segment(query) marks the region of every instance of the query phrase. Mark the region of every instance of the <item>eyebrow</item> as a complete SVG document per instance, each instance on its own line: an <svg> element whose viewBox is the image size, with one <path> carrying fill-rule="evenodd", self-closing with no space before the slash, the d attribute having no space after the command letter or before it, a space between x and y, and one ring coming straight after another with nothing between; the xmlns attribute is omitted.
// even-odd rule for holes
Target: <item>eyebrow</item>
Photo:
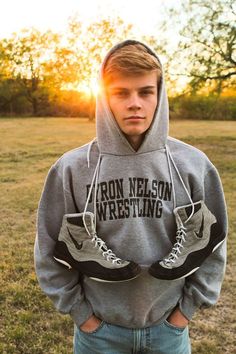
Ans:
<svg viewBox="0 0 236 354"><path fill-rule="evenodd" d="M150 85L146 86L138 88L138 90L143 90L156 88L158 86L154 85ZM112 87L109 89L115 91L115 90L119 91L117 90L122 90L129 91L129 89L122 87Z"/></svg>

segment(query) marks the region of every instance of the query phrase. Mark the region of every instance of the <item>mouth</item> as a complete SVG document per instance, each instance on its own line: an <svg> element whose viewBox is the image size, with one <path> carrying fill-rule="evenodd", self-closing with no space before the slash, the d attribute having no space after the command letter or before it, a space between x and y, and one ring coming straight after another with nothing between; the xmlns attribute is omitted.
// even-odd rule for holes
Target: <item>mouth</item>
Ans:
<svg viewBox="0 0 236 354"><path fill-rule="evenodd" d="M145 117L139 116L128 116L130 117L126 117L125 120L141 120L145 119Z"/></svg>

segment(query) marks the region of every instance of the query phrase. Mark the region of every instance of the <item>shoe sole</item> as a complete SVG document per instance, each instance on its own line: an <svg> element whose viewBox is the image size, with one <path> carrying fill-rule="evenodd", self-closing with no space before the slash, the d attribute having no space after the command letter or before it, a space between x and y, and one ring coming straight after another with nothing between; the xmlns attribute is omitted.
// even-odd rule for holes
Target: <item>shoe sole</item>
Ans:
<svg viewBox="0 0 236 354"><path fill-rule="evenodd" d="M201 267L197 267L195 268L188 273L180 277L174 279L172 280L177 280L182 279L192 274L200 268ZM223 240L218 244L216 245L212 251L212 253L225 241Z"/></svg>
<svg viewBox="0 0 236 354"><path fill-rule="evenodd" d="M60 259L54 256L53 258L58 262L62 264L68 268L68 269L72 269L72 267L69 263L62 259Z"/></svg>
<svg viewBox="0 0 236 354"><path fill-rule="evenodd" d="M226 240L224 239L220 242L213 248L212 253Z"/></svg>
<svg viewBox="0 0 236 354"><path fill-rule="evenodd" d="M109 283L113 283L124 282L132 280L136 278L140 275L140 273L134 276L134 277L123 280L105 280L103 279L90 276L86 276L89 278L95 281ZM67 267L69 270L72 269L71 265L67 262L64 260L58 258L54 256L53 258L58 262Z"/></svg>
<svg viewBox="0 0 236 354"><path fill-rule="evenodd" d="M197 267L195 268L188 273L180 277L172 279L173 280L177 280L182 279L192 274L197 271L200 267Z"/></svg>
<svg viewBox="0 0 236 354"><path fill-rule="evenodd" d="M129 265L123 268L116 268L112 269L106 268L94 261L84 261L80 262L74 259L71 255L65 243L61 241L58 241L56 248L55 247L53 258L59 263L69 269L73 268L74 269L92 279L103 282L122 282L131 280L137 277L141 273L141 269L138 265L131 261Z"/></svg>
<svg viewBox="0 0 236 354"><path fill-rule="evenodd" d="M176 280L184 278L192 274L197 270L199 269L201 265L209 255L219 248L222 243L224 242L226 237L225 236L222 240L222 234L217 239L221 238L221 240L212 248L210 241L208 245L204 250L206 255L202 256L202 250L199 250L194 252L190 255L187 257L185 263L179 267L175 268L170 268L172 269L165 268L159 265L159 261L155 269L155 262L153 266L153 267L149 268L149 274L158 279L169 280ZM186 262L189 263L191 259L191 264L193 257L195 260L195 267L186 273L184 271L183 267L189 268L188 266L186 267ZM216 223L212 225L212 236L214 239L213 235L219 233L219 229L217 227L217 223ZM160 272L157 272L159 268ZM187 259L189 258L190 260Z"/></svg>
<svg viewBox="0 0 236 354"><path fill-rule="evenodd" d="M123 280L111 281L113 280L104 280L99 278L93 277L88 276L89 279L100 282L111 283L120 283L127 282L131 280L135 279L140 276L140 273L131 278Z"/></svg>

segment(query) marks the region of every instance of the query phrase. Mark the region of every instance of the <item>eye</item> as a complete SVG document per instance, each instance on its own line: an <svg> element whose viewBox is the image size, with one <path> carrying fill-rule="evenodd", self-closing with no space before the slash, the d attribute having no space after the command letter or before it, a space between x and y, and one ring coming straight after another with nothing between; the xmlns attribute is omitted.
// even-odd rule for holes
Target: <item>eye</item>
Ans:
<svg viewBox="0 0 236 354"><path fill-rule="evenodd" d="M150 90L144 90L146 91L141 91L140 94L142 96L146 96L155 94L154 93L154 91Z"/></svg>
<svg viewBox="0 0 236 354"><path fill-rule="evenodd" d="M120 97L125 97L129 94L125 91L118 91L114 93L115 96Z"/></svg>

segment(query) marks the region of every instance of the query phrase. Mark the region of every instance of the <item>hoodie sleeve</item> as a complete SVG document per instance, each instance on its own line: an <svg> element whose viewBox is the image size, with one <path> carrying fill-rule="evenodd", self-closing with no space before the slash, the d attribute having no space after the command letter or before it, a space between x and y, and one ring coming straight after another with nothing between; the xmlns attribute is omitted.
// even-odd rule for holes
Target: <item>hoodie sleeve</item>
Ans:
<svg viewBox="0 0 236 354"><path fill-rule="evenodd" d="M70 314L72 318L78 327L91 316L93 312L91 306L85 298L82 288L79 282L80 277L77 271L64 268L53 259L53 251L60 231L63 215L66 213L76 213L76 208L73 201L72 195L66 187L66 181L60 176L55 164L50 169L46 179L40 201L37 216L37 229L34 253L35 257L35 268L39 284L43 291L52 301L57 310L63 314Z"/></svg>
<svg viewBox="0 0 236 354"><path fill-rule="evenodd" d="M198 270L186 279L182 298L179 305L181 312L190 320L195 312L199 308L206 308L215 304L220 294L221 287L225 271L226 261L226 239L218 248L218 249L207 258ZM194 193L194 200L198 200L203 199L207 206L216 217L219 227L218 229L226 236L227 234L227 216L224 195L220 178L217 171L214 166L213 166L205 177L204 183L201 189Z"/></svg>

